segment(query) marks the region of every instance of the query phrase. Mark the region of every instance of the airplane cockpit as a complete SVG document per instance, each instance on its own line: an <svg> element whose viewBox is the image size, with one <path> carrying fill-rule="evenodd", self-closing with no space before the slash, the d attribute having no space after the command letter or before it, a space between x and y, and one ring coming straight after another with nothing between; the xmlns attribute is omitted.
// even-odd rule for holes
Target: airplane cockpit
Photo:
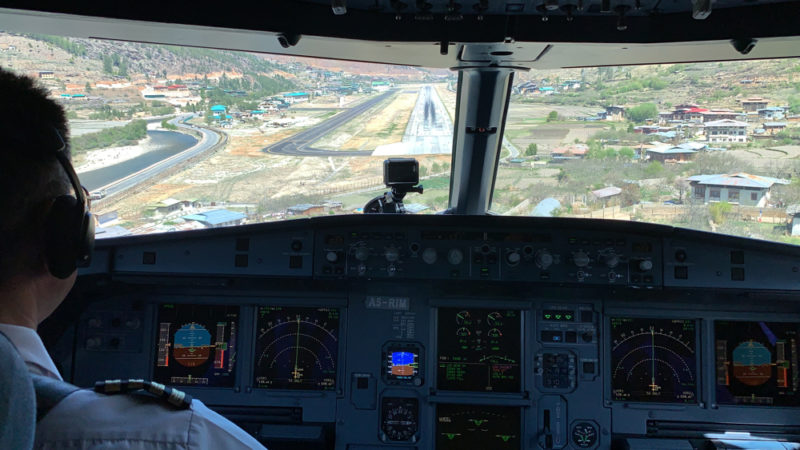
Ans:
<svg viewBox="0 0 800 450"><path fill-rule="evenodd" d="M604 449L800 449L800 249L791 234L795 221L788 193L800 171L795 162L798 73L800 3L795 1L527 0L488 1L310 0L231 4L1 2L0 30L184 48L186 56L211 49L278 55L299 68L304 59L384 64L399 69L432 68L424 83L373 81L363 103L332 100L329 129L310 134L316 121L302 124L303 137L288 144L276 138L255 156L319 164L324 194L340 202L331 212L305 214L317 204L303 196L280 208L280 217L260 205L257 220L219 218L217 225L97 239L90 267L80 269L75 289L38 331L65 380L82 387L99 380L146 379L185 391L244 429L270 449L407 450ZM326 133L344 126L355 136L391 95L411 97L386 133L408 137L415 116L447 116L445 153L431 166L424 151L374 153L364 160L385 183L331 185L336 175L357 169L342 163ZM118 183L91 187L98 216L112 210L115 200L150 189L142 170ZM610 123L615 101L631 110L642 101L635 93L659 91L654 109L701 117L699 124L673 115ZM237 131L230 104L227 111L187 119L183 127L207 127L231 142L264 134ZM772 83L784 83L769 94L782 110L780 118L759 120L761 106L747 112L746 101ZM772 165L722 163L717 172L697 161L722 161L734 155L790 155ZM600 181L575 193L565 190L580 176L577 165L590 174L617 174L616 187ZM734 63L775 64L771 73L720 79ZM715 141L715 120L743 125L742 144ZM314 105L296 99L275 107L275 123L296 118ZM164 100L190 82L184 78L157 89L142 83L145 100ZM435 149L442 144L426 124L425 136L390 148ZM242 185L208 182L214 176L190 173L191 184L235 193ZM655 87L681 66L706 64L665 89ZM666 93L701 85L710 91L686 97L684 109ZM571 112L587 93L571 85L593 86L596 106ZM572 128L551 145L537 140L567 121ZM651 67L645 88L622 89ZM547 197L559 200L546 214L531 214ZM337 76L332 66L311 71L323 81ZM422 96L442 97L428 107L412 109ZM779 141L768 141L773 123L784 123ZM608 134L602 144L582 136L602 129ZM356 213L340 214L341 202L363 205ZM127 82L113 63L108 82ZM653 128L667 149L644 139ZM701 141L702 145L677 156L681 145ZM292 171L294 162L274 162L277 171ZM249 106L248 121L269 111ZM89 97L113 91L95 83ZM614 158L587 157L610 147ZM300 84L286 66L280 66L286 80ZM211 88L198 96L210 107ZM730 95L714 98L717 83ZM713 109L713 102L745 108ZM128 73L141 62L129 55ZM236 102L236 86L224 93ZM572 70L561 78L547 71ZM392 71L372 72L375 81ZM372 148L366 143L347 156ZM274 202L269 191L256 196ZM734 233L733 222L749 231Z"/></svg>

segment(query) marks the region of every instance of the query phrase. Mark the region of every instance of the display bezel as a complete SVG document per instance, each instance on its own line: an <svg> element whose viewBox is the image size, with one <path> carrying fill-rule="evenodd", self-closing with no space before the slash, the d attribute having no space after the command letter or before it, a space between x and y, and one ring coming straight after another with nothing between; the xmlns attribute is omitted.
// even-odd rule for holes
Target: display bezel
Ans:
<svg viewBox="0 0 800 450"><path fill-rule="evenodd" d="M435 374L430 375L435 381L436 389L447 392L467 392L475 394L510 395L518 394L524 392L526 384L526 371L528 367L527 362L525 346L524 344L529 337L526 333L526 314L530 314L530 307L517 304L499 303L493 307L467 302L461 303L445 303L433 305L436 312L433 317L434 323L432 338L436 349L434 356L435 368ZM503 310L512 310L516 312L519 322L519 340L517 347L519 349L518 360L519 373L518 377L519 387L515 390L505 391L472 390L441 388L439 377L439 360L441 349L441 344L439 339L440 327L440 317L442 309L461 309L494 311Z"/></svg>
<svg viewBox="0 0 800 450"><path fill-rule="evenodd" d="M661 407L673 408L677 406L686 407L703 405L702 399L704 394L705 374L702 363L703 348L705 344L702 339L704 326L706 326L706 321L696 316L669 311L662 314L652 313L614 312L606 313L604 319L604 337L603 342L604 348L603 353L607 363L604 372L606 380L604 384L606 401L609 405L614 404L628 404L649 405L656 408ZM695 340L695 396L693 401L685 402L653 400L654 401L640 400L623 400L615 399L613 395L613 372L614 368L612 363L613 341L611 323L612 319L657 320L689 320L695 322L694 336Z"/></svg>
<svg viewBox="0 0 800 450"><path fill-rule="evenodd" d="M161 300L153 303L153 309L152 313L153 321L153 325L150 331L151 339L151 357L149 367L149 378L154 381L167 385L178 387L183 390L188 390L199 389L205 391L218 389L221 390L238 390L240 385L242 366L241 351L243 331L242 326L242 319L244 307L240 304L226 304L218 299L210 299L202 301L191 301L193 302ZM166 305L173 305L183 307L200 307L204 308L225 307L234 308L238 309L236 321L237 329L236 334L239 350L239 354L234 361L234 367L230 376L230 383L225 385L179 384L156 379L156 374L158 359L159 326L161 318L161 309Z"/></svg>
<svg viewBox="0 0 800 450"><path fill-rule="evenodd" d="M522 407L514 405L500 404L455 403L445 402L435 404L434 415L434 430L433 443L436 447L438 443L439 435L439 427L440 409L442 406L449 407L472 408L480 408L484 409L489 408L500 408L517 411L518 416L517 430L519 446L516 448L520 450L524 447L523 424L525 421L525 413Z"/></svg>
<svg viewBox="0 0 800 450"><path fill-rule="evenodd" d="M425 350L421 343L414 341L388 341L382 346L381 357L381 366L380 371L383 380L386 385L398 385L421 386L425 383L426 376L425 373ZM407 380L390 378L386 370L386 366L389 354L392 349L403 350L415 350L418 355L418 372L416 376Z"/></svg>
<svg viewBox="0 0 800 450"><path fill-rule="evenodd" d="M258 391L292 393L303 392L326 393L334 393L341 394L342 390L341 385L343 382L343 373L341 361L344 357L343 351L344 351L343 339L344 331L344 308L337 305L301 304L290 304L279 302L272 302L268 303L262 303L254 305L253 311L252 332L252 355L249 373L249 382L253 389ZM336 310L338 314L336 357L334 372L335 372L334 385L328 389L293 388L260 386L256 380L259 329L259 309L269 307L277 307L289 309L299 309L316 310L325 309Z"/></svg>
<svg viewBox="0 0 800 450"><path fill-rule="evenodd" d="M711 344L712 372L710 375L710 391L713 405L721 409L726 408L755 408L771 410L778 410L782 409L791 410L796 410L800 408L800 404L794 406L790 405L753 404L747 403L719 403L718 396L718 386L716 376L716 363L717 359L716 348L716 342L717 338L716 327L718 322L730 322L753 323L763 322L770 323L795 324L798 329L798 338L800 338L800 321L796 320L782 320L786 318L777 317L759 318L763 316L757 316L754 320L751 315L745 318L741 317L720 317L712 320L710 326Z"/></svg>

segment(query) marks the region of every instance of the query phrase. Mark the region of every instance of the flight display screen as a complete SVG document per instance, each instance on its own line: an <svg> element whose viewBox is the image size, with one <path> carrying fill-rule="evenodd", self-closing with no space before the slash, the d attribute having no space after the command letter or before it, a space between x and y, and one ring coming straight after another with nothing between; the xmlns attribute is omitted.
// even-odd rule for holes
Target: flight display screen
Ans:
<svg viewBox="0 0 800 450"><path fill-rule="evenodd" d="M520 408L514 407L477 405L438 404L437 407L436 450L482 450L486 449L503 450L519 450L521 446L521 435Z"/></svg>
<svg viewBox="0 0 800 450"><path fill-rule="evenodd" d="M258 308L254 379L255 387L271 389L322 390L334 390L336 386L336 377L339 340L339 326L340 314L337 308L263 306Z"/></svg>
<svg viewBox="0 0 800 450"><path fill-rule="evenodd" d="M219 387L230 387L234 386L237 349L237 340L239 313L239 306L180 304L160 304L158 312L158 326L156 338L156 358L153 379L160 383L173 385Z"/></svg>
<svg viewBox="0 0 800 450"><path fill-rule="evenodd" d="M520 310L486 309L440 308L438 312L438 362L437 377L438 389L446 390L508 392L518 392L521 386L520 379L521 329Z"/></svg>
<svg viewBox="0 0 800 450"><path fill-rule="evenodd" d="M611 338L612 342L611 359L612 383L612 398L616 401L680 403L697 403L697 321L691 319L611 318Z"/></svg>
<svg viewBox="0 0 800 450"><path fill-rule="evenodd" d="M420 365L421 351L418 346L405 345L403 346L391 346L384 351L385 365L384 377L390 384L421 384L421 369Z"/></svg>
<svg viewBox="0 0 800 450"><path fill-rule="evenodd" d="M765 406L800 406L800 376L798 364L798 336L800 336L800 323L733 321L715 321L716 401L720 404L745 404Z"/></svg>

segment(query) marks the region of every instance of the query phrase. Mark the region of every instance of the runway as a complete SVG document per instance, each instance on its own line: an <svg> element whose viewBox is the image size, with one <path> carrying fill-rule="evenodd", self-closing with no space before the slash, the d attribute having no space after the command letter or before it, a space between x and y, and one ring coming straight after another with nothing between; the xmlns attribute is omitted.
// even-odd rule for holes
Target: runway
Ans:
<svg viewBox="0 0 800 450"><path fill-rule="evenodd" d="M371 156L373 151L339 151L319 149L308 146L338 127L364 113L377 104L394 94L396 90L390 90L328 119L314 126L263 149L265 153L290 156L337 157Z"/></svg>
<svg viewBox="0 0 800 450"><path fill-rule="evenodd" d="M431 86L427 85L420 88L415 106L410 116L402 142L379 146L372 154L376 156L399 155L450 154L452 150L453 126L449 115L437 93Z"/></svg>

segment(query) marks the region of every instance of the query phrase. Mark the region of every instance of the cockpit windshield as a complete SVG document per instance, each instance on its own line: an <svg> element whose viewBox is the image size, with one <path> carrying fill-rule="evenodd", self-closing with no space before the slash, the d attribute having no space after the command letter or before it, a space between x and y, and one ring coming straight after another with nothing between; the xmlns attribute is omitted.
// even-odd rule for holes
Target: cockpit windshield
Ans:
<svg viewBox="0 0 800 450"><path fill-rule="evenodd" d="M423 191L405 198L405 211L418 214L437 214L448 210L458 78L457 71L159 45L0 32L3 66L36 77L68 111L74 165L92 200L99 238L211 228L325 215L360 213L369 201L384 192L383 161L391 157L417 158ZM643 221L790 243L800 243L800 148L800 60L775 60L519 71L515 74L492 197L492 213L522 216L552 216Z"/></svg>
<svg viewBox="0 0 800 450"><path fill-rule="evenodd" d="M425 192L406 197L406 211L423 214L442 211L448 207L456 75L448 70L351 62L182 47L26 34L0 33L4 67L36 77L66 109L70 123L73 162L84 186L88 189L97 221L98 238L210 228L324 215L359 213L368 201L388 190L383 182L383 161L388 157L415 157L419 162L419 178Z"/></svg>
<svg viewBox="0 0 800 450"><path fill-rule="evenodd" d="M574 217L642 221L790 243L800 244L800 226L795 230L800 199L800 60L782 60L587 68L556 71L533 71L516 74L493 199L493 210L504 215Z"/></svg>

